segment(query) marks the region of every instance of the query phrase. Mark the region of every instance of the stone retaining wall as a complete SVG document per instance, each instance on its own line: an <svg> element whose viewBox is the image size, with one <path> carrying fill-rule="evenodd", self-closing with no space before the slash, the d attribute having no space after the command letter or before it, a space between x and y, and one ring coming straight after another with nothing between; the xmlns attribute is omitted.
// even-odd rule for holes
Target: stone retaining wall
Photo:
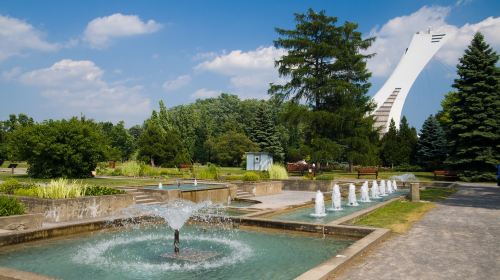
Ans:
<svg viewBox="0 0 500 280"><path fill-rule="evenodd" d="M39 213L37 214L32 214L16 215L0 217L0 229L9 230L21 230L38 229L42 227L44 215Z"/></svg>
<svg viewBox="0 0 500 280"><path fill-rule="evenodd" d="M102 217L115 214L119 210L134 204L133 196L126 194L118 194L120 195L89 196L67 199L44 199L32 197L14 196L15 197L24 204L28 213L42 213L44 217L44 222L61 222L91 218Z"/></svg>
<svg viewBox="0 0 500 280"><path fill-rule="evenodd" d="M283 181L273 181L251 182L246 182L236 183L234 184L238 186L238 188L246 192L253 194L254 196L267 195L274 194L282 192L285 181L281 180Z"/></svg>

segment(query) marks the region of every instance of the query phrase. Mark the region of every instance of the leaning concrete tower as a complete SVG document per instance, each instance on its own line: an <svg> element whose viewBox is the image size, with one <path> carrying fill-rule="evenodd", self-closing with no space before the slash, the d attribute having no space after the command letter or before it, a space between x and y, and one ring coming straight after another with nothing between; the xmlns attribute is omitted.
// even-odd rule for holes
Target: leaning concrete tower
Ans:
<svg viewBox="0 0 500 280"><path fill-rule="evenodd" d="M388 130L390 120L394 119L396 126L399 126L402 111L405 100L414 82L425 66L445 42L446 34L433 32L429 29L425 32L417 32L413 37L408 48L406 50L396 68L389 78L382 87L375 95L373 99L377 105L374 115L376 121L374 126L381 129L381 135L385 134Z"/></svg>

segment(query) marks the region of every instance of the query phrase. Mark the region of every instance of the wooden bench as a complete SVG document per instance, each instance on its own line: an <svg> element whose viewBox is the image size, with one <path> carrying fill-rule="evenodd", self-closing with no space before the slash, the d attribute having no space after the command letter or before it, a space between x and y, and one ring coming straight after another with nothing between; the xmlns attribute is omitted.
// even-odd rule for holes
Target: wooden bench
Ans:
<svg viewBox="0 0 500 280"><path fill-rule="evenodd" d="M451 179L455 180L458 179L458 174L454 171L440 170L436 170L432 173L434 173L434 179L436 179L438 177L443 177L446 179Z"/></svg>
<svg viewBox="0 0 500 280"><path fill-rule="evenodd" d="M299 173L303 176L304 172L308 172L309 168L310 167L306 164L292 163L287 163L287 167L286 168L288 173Z"/></svg>
<svg viewBox="0 0 500 280"><path fill-rule="evenodd" d="M189 164L185 163L183 164L179 164L179 169L182 170L191 170L192 168L192 164Z"/></svg>
<svg viewBox="0 0 500 280"><path fill-rule="evenodd" d="M360 179L360 176L365 175L375 175L375 178L378 179L378 169L376 168L360 168L357 170L358 174L358 179Z"/></svg>

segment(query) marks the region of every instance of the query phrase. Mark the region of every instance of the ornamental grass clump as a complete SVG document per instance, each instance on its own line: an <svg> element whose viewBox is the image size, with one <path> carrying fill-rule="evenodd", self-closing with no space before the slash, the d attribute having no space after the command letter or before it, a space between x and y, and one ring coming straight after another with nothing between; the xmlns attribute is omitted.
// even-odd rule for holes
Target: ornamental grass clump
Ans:
<svg viewBox="0 0 500 280"><path fill-rule="evenodd" d="M11 197L5 196L0 196L0 216L2 216L19 215L24 214L25 210L24 205L16 199Z"/></svg>
<svg viewBox="0 0 500 280"><path fill-rule="evenodd" d="M37 197L42 198L55 199L74 198L84 196L87 185L79 182L75 180L71 182L63 178L59 178L61 179L52 180L45 186L36 188L36 193Z"/></svg>
<svg viewBox="0 0 500 280"><path fill-rule="evenodd" d="M123 163L121 167L120 168L120 174L124 176L136 177L141 176L142 167L140 166L142 165L135 161L128 161L124 163Z"/></svg>
<svg viewBox="0 0 500 280"><path fill-rule="evenodd" d="M270 180L271 179L276 179L280 180L284 179L288 179L288 174L284 166L277 164L273 164L268 171Z"/></svg>

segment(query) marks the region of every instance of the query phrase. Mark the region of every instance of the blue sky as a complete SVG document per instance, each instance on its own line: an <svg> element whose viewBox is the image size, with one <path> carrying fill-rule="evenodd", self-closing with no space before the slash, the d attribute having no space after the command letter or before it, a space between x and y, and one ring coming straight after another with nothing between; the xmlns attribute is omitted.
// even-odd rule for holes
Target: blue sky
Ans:
<svg viewBox="0 0 500 280"><path fill-rule="evenodd" d="M451 38L419 76L406 101L403 112L411 124L419 128L427 116L438 111L443 95L451 89L457 60L475 32L481 30L495 50L500 50L500 2L480 0L440 1L189 1L19 1L2 0L0 6L0 119L6 119L9 114L24 112L38 120L84 115L99 120L126 121L127 126L143 122L162 98L170 106L193 102L198 98L207 98L222 92L234 93L244 98L266 98L268 83L280 81L272 62L284 52L273 47L272 43L277 37L274 27L294 28L293 13L306 11L309 7L319 10L324 9L329 15L339 17L339 22L356 21L364 35L378 38L370 51L378 53L367 65L373 73L370 95L375 93L391 73L414 32L431 27L447 32Z"/></svg>

